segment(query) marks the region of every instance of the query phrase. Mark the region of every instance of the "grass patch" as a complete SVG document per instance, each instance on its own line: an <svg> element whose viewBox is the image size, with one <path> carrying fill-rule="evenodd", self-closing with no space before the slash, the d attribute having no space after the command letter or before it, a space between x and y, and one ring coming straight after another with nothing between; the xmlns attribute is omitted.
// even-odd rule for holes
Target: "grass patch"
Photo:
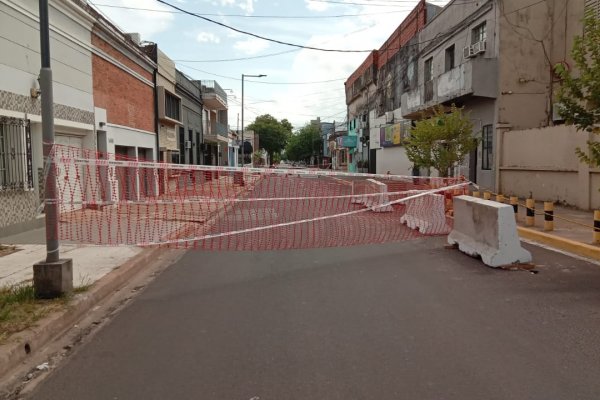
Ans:
<svg viewBox="0 0 600 400"><path fill-rule="evenodd" d="M20 284L2 287L0 289L0 345L4 342L13 334L24 330L33 326L36 322L50 313L61 309L69 302L69 296L51 300L36 299L34 288L32 282L25 282Z"/></svg>

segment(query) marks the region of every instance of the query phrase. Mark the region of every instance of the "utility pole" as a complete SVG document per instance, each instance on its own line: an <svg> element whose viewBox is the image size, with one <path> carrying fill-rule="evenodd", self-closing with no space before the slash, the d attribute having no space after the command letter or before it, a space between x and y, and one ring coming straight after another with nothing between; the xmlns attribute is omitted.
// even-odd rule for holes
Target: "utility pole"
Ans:
<svg viewBox="0 0 600 400"><path fill-rule="evenodd" d="M50 165L55 136L54 131L53 84L51 65L49 28L49 11L48 0L39 0L40 30L41 67L40 76L43 153L46 174L45 181L44 201L46 234L46 245L47 251L46 260L34 264L34 285L36 297L45 298L55 298L73 290L73 272L71 259L60 259L58 235L59 212L57 200L57 193L56 170L54 165Z"/></svg>
<svg viewBox="0 0 600 400"><path fill-rule="evenodd" d="M251 75L243 74L241 76L241 97L242 95L241 104L241 125L242 133L241 131L242 147L242 163L241 165L243 168L244 164L244 110L244 78L247 77L251 77L260 78L268 76L264 74L255 75Z"/></svg>

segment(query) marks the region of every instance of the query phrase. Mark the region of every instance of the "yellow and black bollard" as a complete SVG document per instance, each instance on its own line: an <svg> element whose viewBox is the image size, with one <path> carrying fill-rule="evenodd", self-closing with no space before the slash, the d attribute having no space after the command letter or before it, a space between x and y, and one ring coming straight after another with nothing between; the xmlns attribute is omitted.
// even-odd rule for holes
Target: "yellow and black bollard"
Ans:
<svg viewBox="0 0 600 400"><path fill-rule="evenodd" d="M594 213L594 231L593 235L594 243L596 244L600 244L600 210L595 210Z"/></svg>
<svg viewBox="0 0 600 400"><path fill-rule="evenodd" d="M491 198L491 193L489 191L485 191L483 194L483 199L486 200L490 200Z"/></svg>
<svg viewBox="0 0 600 400"><path fill-rule="evenodd" d="M547 231L553 231L554 229L554 204L551 202L544 202L544 230Z"/></svg>
<svg viewBox="0 0 600 400"><path fill-rule="evenodd" d="M475 191L472 193L472 197L478 198L480 197L480 193L479 191Z"/></svg>
<svg viewBox="0 0 600 400"><path fill-rule="evenodd" d="M517 222L518 220L518 197L514 196L511 196L510 199L510 205L512 205L514 211L515 219Z"/></svg>
<svg viewBox="0 0 600 400"><path fill-rule="evenodd" d="M530 199L532 198L526 200L526 226L534 226L535 210L535 203L534 199Z"/></svg>
<svg viewBox="0 0 600 400"><path fill-rule="evenodd" d="M497 194L496 197L496 202L503 203L504 203L504 196L501 194Z"/></svg>

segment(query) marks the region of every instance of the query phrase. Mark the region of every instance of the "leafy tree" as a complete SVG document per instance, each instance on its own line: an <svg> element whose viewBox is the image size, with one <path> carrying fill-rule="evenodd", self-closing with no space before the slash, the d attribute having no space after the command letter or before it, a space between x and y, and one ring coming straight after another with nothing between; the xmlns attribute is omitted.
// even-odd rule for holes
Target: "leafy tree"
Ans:
<svg viewBox="0 0 600 400"><path fill-rule="evenodd" d="M279 121L268 113L257 117L253 123L247 126L247 130L252 130L259 135L259 144L260 148L266 150L269 155L269 159L272 160L275 153L280 153L285 147L292 130L292 125L285 119Z"/></svg>
<svg viewBox="0 0 600 400"><path fill-rule="evenodd" d="M593 12L589 12L585 15L583 23L585 35L576 37L573 44L572 55L578 73L576 77L562 64L555 65L555 71L563 80L561 89L559 90L557 98L560 104L559 112L566 122L576 126L577 130L600 134L600 21ZM589 154L578 147L576 151L581 160L593 166L600 166L600 142L588 141Z"/></svg>
<svg viewBox="0 0 600 400"><path fill-rule="evenodd" d="M291 136L286 149L286 158L293 161L308 161L312 155L319 155L319 152L323 145L323 141L319 131L319 127L313 124L307 124L296 133Z"/></svg>
<svg viewBox="0 0 600 400"><path fill-rule="evenodd" d="M437 107L431 117L417 122L416 126L412 128L410 138L405 140L405 145L407 156L412 163L419 167L426 168L435 168L442 177L447 177L452 167L463 162L466 156L473 150L477 148L477 141L472 134L473 125L461 109L452 104L450 113L446 113L443 106Z"/></svg>

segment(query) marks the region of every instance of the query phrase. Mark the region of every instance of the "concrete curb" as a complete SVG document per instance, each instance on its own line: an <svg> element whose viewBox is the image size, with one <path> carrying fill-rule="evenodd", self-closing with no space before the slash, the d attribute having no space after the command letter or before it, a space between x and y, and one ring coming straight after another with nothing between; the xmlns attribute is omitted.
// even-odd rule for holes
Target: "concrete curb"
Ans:
<svg viewBox="0 0 600 400"><path fill-rule="evenodd" d="M94 283L88 292L81 295L63 311L55 313L39 321L35 327L15 335L10 343L0 346L0 380L4 379L9 372L25 361L35 352L42 348L51 341L63 334L70 328L98 303L116 291L139 272L152 260L156 258L163 249L159 247L144 250Z"/></svg>
<svg viewBox="0 0 600 400"><path fill-rule="evenodd" d="M584 257L600 261L600 247L598 247L553 235L528 228L522 227L517 227L520 237L530 240L558 249Z"/></svg>

